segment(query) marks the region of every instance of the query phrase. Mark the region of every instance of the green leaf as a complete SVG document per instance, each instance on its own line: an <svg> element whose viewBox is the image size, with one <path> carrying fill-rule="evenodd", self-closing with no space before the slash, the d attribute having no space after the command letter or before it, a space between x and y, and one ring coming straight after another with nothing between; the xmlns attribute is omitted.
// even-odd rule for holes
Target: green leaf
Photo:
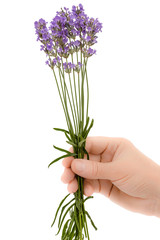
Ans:
<svg viewBox="0 0 160 240"><path fill-rule="evenodd" d="M83 131L83 135L84 135L88 126L90 118L88 117L86 121L86 124Z"/></svg>
<svg viewBox="0 0 160 240"><path fill-rule="evenodd" d="M69 221L71 221L71 219L68 219L66 223L65 223L63 228L62 235L61 239L63 240L66 234L66 232L68 225Z"/></svg>
<svg viewBox="0 0 160 240"><path fill-rule="evenodd" d="M81 135L83 132L83 124L81 120L80 122L80 127L79 125L80 130L79 131Z"/></svg>
<svg viewBox="0 0 160 240"><path fill-rule="evenodd" d="M86 198L82 201L84 202L88 200L88 199L95 198L92 196L90 196Z"/></svg>
<svg viewBox="0 0 160 240"><path fill-rule="evenodd" d="M60 203L57 209L54 220L51 226L52 227L54 225L56 218L61 206L62 206L63 203L70 194L70 193L64 197Z"/></svg>
<svg viewBox="0 0 160 240"><path fill-rule="evenodd" d="M76 225L74 225L72 229L72 231L69 237L69 240L72 240L74 236L74 233L76 229Z"/></svg>
<svg viewBox="0 0 160 240"><path fill-rule="evenodd" d="M92 119L91 123L84 136L84 138L86 138L90 130L93 126L94 122L94 119Z"/></svg>
<svg viewBox="0 0 160 240"><path fill-rule="evenodd" d="M70 137L67 135L72 135L70 132L64 129L57 128L53 128L54 130L63 132L69 141L72 141Z"/></svg>
<svg viewBox="0 0 160 240"><path fill-rule="evenodd" d="M82 221L84 228L85 237L87 238L87 234L88 235L86 231L86 228L85 224L87 224L85 221L83 213L82 214Z"/></svg>
<svg viewBox="0 0 160 240"><path fill-rule="evenodd" d="M58 235L61 229L61 227L66 216L69 211L75 204L75 203L71 205L66 211L64 215L60 225L59 228L59 229L56 235Z"/></svg>
<svg viewBox="0 0 160 240"><path fill-rule="evenodd" d="M60 226L62 215L66 207L72 202L74 202L72 201L76 199L74 198L65 205L63 207L60 214L58 225L58 228Z"/></svg>
<svg viewBox="0 0 160 240"><path fill-rule="evenodd" d="M78 197L76 200L76 206L80 213L81 211L82 213L82 204L83 200Z"/></svg>
<svg viewBox="0 0 160 240"><path fill-rule="evenodd" d="M66 240L64 239L68 236L70 236L71 230L74 223L74 221L72 219L65 234L63 238L63 240Z"/></svg>
<svg viewBox="0 0 160 240"><path fill-rule="evenodd" d="M86 140L87 139L85 139L81 140L78 144L79 149L82 145Z"/></svg>
<svg viewBox="0 0 160 240"><path fill-rule="evenodd" d="M78 220L77 214L76 205L74 208L74 212L75 220L78 230L80 231Z"/></svg>
<svg viewBox="0 0 160 240"><path fill-rule="evenodd" d="M63 132L69 134L69 131L68 131L64 129L58 128L53 128L54 130Z"/></svg>
<svg viewBox="0 0 160 240"><path fill-rule="evenodd" d="M48 168L54 163L58 161L63 158L65 158L71 156L76 156L78 154L72 153L68 154L67 154L57 158L51 162L48 166Z"/></svg>
<svg viewBox="0 0 160 240"><path fill-rule="evenodd" d="M53 146L54 148L60 151L65 152L69 154L72 153L64 149L57 147L54 145Z"/></svg>
<svg viewBox="0 0 160 240"><path fill-rule="evenodd" d="M83 149L83 150L86 155L87 153L87 160L89 160L89 154L85 148L84 146Z"/></svg>
<svg viewBox="0 0 160 240"><path fill-rule="evenodd" d="M66 132L65 133L66 138L70 141L72 141Z"/></svg>
<svg viewBox="0 0 160 240"><path fill-rule="evenodd" d="M85 213L90 220L92 225L95 229L96 231L97 229L97 228L94 223L92 219L87 211L85 211Z"/></svg>
<svg viewBox="0 0 160 240"><path fill-rule="evenodd" d="M73 220L74 218L74 213L72 209L71 209L69 214L70 214L71 219Z"/></svg>
<svg viewBox="0 0 160 240"><path fill-rule="evenodd" d="M66 141L67 143L75 147L77 147L77 145L71 141Z"/></svg>

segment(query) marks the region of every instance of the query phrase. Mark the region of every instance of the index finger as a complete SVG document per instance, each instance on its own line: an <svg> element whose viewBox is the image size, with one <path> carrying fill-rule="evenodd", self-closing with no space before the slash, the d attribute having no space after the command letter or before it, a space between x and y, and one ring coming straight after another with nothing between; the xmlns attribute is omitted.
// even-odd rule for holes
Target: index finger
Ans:
<svg viewBox="0 0 160 240"><path fill-rule="evenodd" d="M108 149L109 145L112 146L110 145L117 147L119 146L121 141L120 142L120 138L112 137L105 137L101 136L98 136L94 137L87 137L86 142L86 147L85 147L88 153L94 154L98 155L103 153L104 152Z"/></svg>

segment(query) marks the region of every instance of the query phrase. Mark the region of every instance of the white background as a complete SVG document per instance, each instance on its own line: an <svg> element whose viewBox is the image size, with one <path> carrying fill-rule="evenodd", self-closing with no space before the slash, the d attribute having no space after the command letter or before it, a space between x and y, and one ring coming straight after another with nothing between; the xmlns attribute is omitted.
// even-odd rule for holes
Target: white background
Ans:
<svg viewBox="0 0 160 240"><path fill-rule="evenodd" d="M50 22L57 10L64 6L70 7L80 3L79 1L51 0L33 0L24 1L16 0L14 1L2 1L0 9L0 30L1 34L0 45L1 68L0 75L0 136L1 140L0 147L0 239L5 240L30 240L35 239L42 240L60 239L60 235L55 237L57 228L51 229L50 225L53 219L55 211L59 202L67 193L67 186L62 183L60 179L63 169L60 162L49 169L47 167L49 162L60 154L52 148L53 144L63 147L67 147L63 134L53 132L53 127L65 127L64 118L52 72L45 64L45 54L39 50L39 44L36 40L34 22L42 17ZM160 165L160 84L160 7L159 0L117 0L101 1L81 0L89 16L98 17L103 24L103 31L99 36L99 40L96 48L98 54L91 59L88 69L90 84L90 116L96 120L90 135L98 135L124 137L130 139L142 152L155 161ZM95 198L86 204L98 228L97 233L90 227L91 239L112 240L120 239L127 240L152 239L156 240L160 239L160 219L153 217L149 217L127 211L116 205L101 195L94 194Z"/></svg>

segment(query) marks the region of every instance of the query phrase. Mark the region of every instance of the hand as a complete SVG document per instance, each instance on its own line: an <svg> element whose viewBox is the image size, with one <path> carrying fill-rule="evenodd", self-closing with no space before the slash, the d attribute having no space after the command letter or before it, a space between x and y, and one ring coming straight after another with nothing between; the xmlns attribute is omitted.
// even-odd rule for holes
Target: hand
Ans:
<svg viewBox="0 0 160 240"><path fill-rule="evenodd" d="M103 194L104 195L114 202L127 209L132 211L155 216L160 217L160 166L154 162L138 150L129 140L121 138L99 137L88 137L86 141L86 150L89 152L90 160L82 159L75 159L72 157L65 158L62 163L65 169L61 179L64 183L68 184L68 190L70 193L78 191L78 184L74 174L84 177L84 194L88 196L92 195L94 192Z"/></svg>

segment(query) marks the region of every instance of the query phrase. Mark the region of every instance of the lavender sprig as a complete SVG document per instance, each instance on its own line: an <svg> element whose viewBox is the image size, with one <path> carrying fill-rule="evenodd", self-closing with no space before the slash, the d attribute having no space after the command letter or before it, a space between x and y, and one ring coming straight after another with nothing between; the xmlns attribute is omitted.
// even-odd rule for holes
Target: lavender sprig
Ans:
<svg viewBox="0 0 160 240"><path fill-rule="evenodd" d="M61 101L64 112L68 130L57 128L54 130L63 132L67 139L67 143L73 146L73 153L61 148L54 146L54 148L62 152L65 152L65 154L52 161L49 166L63 158L70 156L77 158L83 158L86 153L88 161L89 159L89 155L85 148L86 139L93 125L93 118L91 121L88 115L89 101L89 88L87 70L88 59L96 53L96 49L93 49L93 45L97 43L97 34L102 31L102 25L96 17L96 19L88 17L81 3L77 6L73 6L71 10L65 7L56 13L56 15L49 24L42 18L34 23L36 31L37 39L41 43L40 50L45 52L47 57L46 64L52 69ZM57 235L62 228L62 234L61 239L66 240L74 239L79 240L84 239L84 235L89 240L90 238L87 223L87 217L91 222L92 226L97 230L97 229L92 219L89 214L85 209L84 202L93 197L88 197L84 199L83 190L83 185L84 179L76 174L76 176L78 183L78 189L73 198L67 203L63 205L70 194L66 195L59 205L53 222L51 226L55 223L57 217L60 210ZM69 212L70 217L64 224L64 222ZM85 93L85 86L87 90Z"/></svg>

